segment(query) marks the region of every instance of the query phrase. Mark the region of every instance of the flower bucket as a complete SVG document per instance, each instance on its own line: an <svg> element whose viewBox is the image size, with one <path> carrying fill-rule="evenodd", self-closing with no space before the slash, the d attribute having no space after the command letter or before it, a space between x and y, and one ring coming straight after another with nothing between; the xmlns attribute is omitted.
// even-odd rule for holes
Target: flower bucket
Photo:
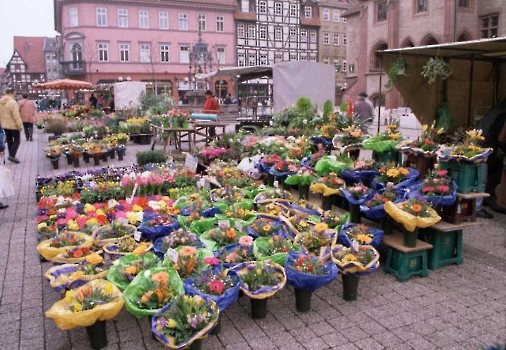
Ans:
<svg viewBox="0 0 506 350"><path fill-rule="evenodd" d="M299 195L299 200L303 200L301 199L307 200L309 196L309 185L300 185L299 183L298 187Z"/></svg>
<svg viewBox="0 0 506 350"><path fill-rule="evenodd" d="M419 228L418 227L413 231L409 231L405 228L404 227L403 238L403 244L405 247L412 248L416 247L418 236L418 232Z"/></svg>
<svg viewBox="0 0 506 350"><path fill-rule="evenodd" d="M100 156L95 156L93 157L94 163L94 165L97 166L100 164Z"/></svg>
<svg viewBox="0 0 506 350"><path fill-rule="evenodd" d="M336 195L326 196L323 195L322 198L322 209L325 211L331 210L334 199L333 197Z"/></svg>
<svg viewBox="0 0 506 350"><path fill-rule="evenodd" d="M108 157L107 153L103 153L105 154L102 154L101 159L102 157L102 161L106 162L108 161Z"/></svg>
<svg viewBox="0 0 506 350"><path fill-rule="evenodd" d="M118 160L121 161L122 161L124 156L124 152L119 152L117 153L118 157Z"/></svg>
<svg viewBox="0 0 506 350"><path fill-rule="evenodd" d="M90 157L89 153L87 152L83 152L83 161L84 159L85 163L89 163Z"/></svg>
<svg viewBox="0 0 506 350"><path fill-rule="evenodd" d="M67 163L68 165L72 165L73 164L73 160L72 156L71 156L68 154L66 155L67 159Z"/></svg>
<svg viewBox="0 0 506 350"><path fill-rule="evenodd" d="M74 167L77 168L80 166L80 159L78 157L74 157L73 159L72 157Z"/></svg>
<svg viewBox="0 0 506 350"><path fill-rule="evenodd" d="M309 312L311 308L311 299L312 293L309 289L305 288L294 288L295 294L296 303L296 307L298 312Z"/></svg>
<svg viewBox="0 0 506 350"><path fill-rule="evenodd" d="M116 153L114 148L110 149L110 151L109 156L110 154L110 159L115 159L115 155Z"/></svg>
<svg viewBox="0 0 506 350"><path fill-rule="evenodd" d="M350 223L361 223L361 216L360 209L360 205L350 203L350 211L349 209L350 217Z"/></svg>
<svg viewBox="0 0 506 350"><path fill-rule="evenodd" d="M388 215L380 219L381 224L381 228L384 232L384 235L392 235L393 233L393 226L394 220Z"/></svg>
<svg viewBox="0 0 506 350"><path fill-rule="evenodd" d="M59 159L52 159L51 162L52 165L54 170L60 169L59 168Z"/></svg>
<svg viewBox="0 0 506 350"><path fill-rule="evenodd" d="M255 299L251 298L250 300L251 304L251 317L254 319L264 319L266 318L267 310L267 302L268 298L262 299Z"/></svg>
<svg viewBox="0 0 506 350"><path fill-rule="evenodd" d="M272 174L268 173L267 172L268 186L270 187L274 187L274 184L275 178Z"/></svg>
<svg viewBox="0 0 506 350"><path fill-rule="evenodd" d="M343 287L343 299L346 301L355 301L357 300L358 292L358 288L360 277L361 276L355 275L344 275L343 273L342 277Z"/></svg>
<svg viewBox="0 0 506 350"><path fill-rule="evenodd" d="M106 347L108 343L107 338L106 321L96 321L93 325L86 327L86 331L88 335L90 341L90 345L92 349L98 350Z"/></svg>

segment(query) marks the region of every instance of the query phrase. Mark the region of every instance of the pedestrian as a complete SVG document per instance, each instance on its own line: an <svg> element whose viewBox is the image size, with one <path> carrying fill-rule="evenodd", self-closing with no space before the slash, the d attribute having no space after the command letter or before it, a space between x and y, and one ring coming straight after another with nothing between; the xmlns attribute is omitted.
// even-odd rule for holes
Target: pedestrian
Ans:
<svg viewBox="0 0 506 350"><path fill-rule="evenodd" d="M18 102L19 106L20 116L22 121L26 139L28 141L33 141L33 126L36 122L35 111L36 107L33 101L28 99L29 94L25 92L22 95L23 98Z"/></svg>
<svg viewBox="0 0 506 350"><path fill-rule="evenodd" d="M92 108L97 108L97 104L98 100L97 99L94 95L93 93L92 93L89 99L89 102Z"/></svg>
<svg viewBox="0 0 506 350"><path fill-rule="evenodd" d="M367 95L365 92L360 92L357 101L354 106L353 110L356 116L356 120L360 125L362 132L367 133L368 131L368 123L371 121L367 121L374 116L374 108L372 103L366 101Z"/></svg>
<svg viewBox="0 0 506 350"><path fill-rule="evenodd" d="M103 99L103 95L99 95L97 102L97 108L99 108L99 109L103 108L103 103L104 105Z"/></svg>
<svg viewBox="0 0 506 350"><path fill-rule="evenodd" d="M256 117L257 116L258 102L258 98L255 94L251 99L250 101L250 105L252 109L252 115Z"/></svg>
<svg viewBox="0 0 506 350"><path fill-rule="evenodd" d="M16 90L12 88L6 89L6 93L0 100L0 124L4 130L7 141L9 155L8 160L14 163L20 163L20 161L15 157L20 144L20 132L23 128L23 126L19 111L19 106L15 99Z"/></svg>
<svg viewBox="0 0 506 350"><path fill-rule="evenodd" d="M226 97L224 101L224 104L232 104L232 98L230 92Z"/></svg>
<svg viewBox="0 0 506 350"><path fill-rule="evenodd" d="M204 95L205 95L206 99L203 110L202 109L201 113L208 114L214 114L218 115L219 113L219 105L215 98L213 98L212 91L207 89ZM209 136L211 137L215 137L216 135L215 127L210 127L209 130Z"/></svg>
<svg viewBox="0 0 506 350"><path fill-rule="evenodd" d="M0 124L0 157L3 157L4 155L5 148L4 141L4 131ZM0 210L5 209L6 209L10 206L4 204L0 202Z"/></svg>

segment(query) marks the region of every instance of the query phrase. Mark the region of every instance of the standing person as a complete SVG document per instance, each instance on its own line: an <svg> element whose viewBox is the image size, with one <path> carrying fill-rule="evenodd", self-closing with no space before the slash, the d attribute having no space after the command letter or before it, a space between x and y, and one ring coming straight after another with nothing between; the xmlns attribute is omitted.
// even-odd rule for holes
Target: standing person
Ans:
<svg viewBox="0 0 506 350"><path fill-rule="evenodd" d="M101 109L102 107L103 109L103 96L101 95L99 95L97 102L97 108Z"/></svg>
<svg viewBox="0 0 506 350"><path fill-rule="evenodd" d="M258 98L255 93L250 102L252 109L252 115L256 117L257 116L258 102Z"/></svg>
<svg viewBox="0 0 506 350"><path fill-rule="evenodd" d="M205 95L206 99L203 110L202 109L201 113L208 114L214 114L218 115L219 113L219 105L215 98L213 98L211 90L206 90ZM212 137L216 136L216 134L215 127L210 127L209 130L209 136Z"/></svg>
<svg viewBox="0 0 506 350"><path fill-rule="evenodd" d="M230 92L226 97L224 101L224 104L232 104L232 98Z"/></svg>
<svg viewBox="0 0 506 350"><path fill-rule="evenodd" d="M23 99L18 102L19 106L20 116L22 121L26 139L28 141L33 141L33 126L36 122L35 111L36 107L33 101L28 99L29 94L25 92L22 95Z"/></svg>
<svg viewBox="0 0 506 350"><path fill-rule="evenodd" d="M23 128L23 126L19 111L19 106L15 99L16 90L12 88L6 89L6 93L0 100L0 124L4 129L7 140L9 156L8 160L14 163L20 163L20 161L15 157L20 144L20 132Z"/></svg>
<svg viewBox="0 0 506 350"><path fill-rule="evenodd" d="M98 100L97 99L94 95L93 93L92 93L89 99L89 102L92 108L97 108L97 104Z"/></svg>
<svg viewBox="0 0 506 350"><path fill-rule="evenodd" d="M354 106L354 111L357 116L357 121L361 124L361 128L362 132L367 133L368 131L368 126L366 120L374 116L374 108L372 103L366 101L367 95L365 92L360 92L358 99Z"/></svg>
<svg viewBox="0 0 506 350"><path fill-rule="evenodd" d="M5 148L4 141L4 131L0 125L0 157L3 157L4 155ZM8 205L4 205L4 204L0 202L0 210L8 208Z"/></svg>

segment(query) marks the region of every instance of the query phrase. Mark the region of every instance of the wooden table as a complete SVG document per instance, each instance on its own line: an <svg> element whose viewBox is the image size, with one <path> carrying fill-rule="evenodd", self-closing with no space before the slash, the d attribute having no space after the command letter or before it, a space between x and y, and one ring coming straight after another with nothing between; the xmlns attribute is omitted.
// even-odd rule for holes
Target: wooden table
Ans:
<svg viewBox="0 0 506 350"><path fill-rule="evenodd" d="M164 132L168 133L168 137L164 138L164 152L168 144L173 140L175 145L176 149L182 150L182 143L187 142L188 144L189 152L193 151L192 150L192 144L194 141L194 137L191 136L195 133L195 129L191 127L187 128L165 128L161 127L153 126L155 135L155 138L158 133ZM188 141L183 141L184 136L188 138Z"/></svg>
<svg viewBox="0 0 506 350"><path fill-rule="evenodd" d="M198 143L202 143L202 142L206 143L214 140L225 133L225 129L228 124L224 123L217 122L211 121L195 121L193 123L195 128L193 132L193 142L196 148ZM216 133L215 135L209 135L210 128L221 128L221 134ZM202 137L197 141L197 136Z"/></svg>

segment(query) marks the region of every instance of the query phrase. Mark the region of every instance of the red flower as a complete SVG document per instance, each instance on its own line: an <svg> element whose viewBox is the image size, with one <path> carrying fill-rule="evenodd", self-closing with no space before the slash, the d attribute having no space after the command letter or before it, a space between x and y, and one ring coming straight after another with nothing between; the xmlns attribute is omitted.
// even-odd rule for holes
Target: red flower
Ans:
<svg viewBox="0 0 506 350"><path fill-rule="evenodd" d="M223 291L224 287L224 283L220 280L214 280L210 282L209 289L213 292L219 294L221 294Z"/></svg>

